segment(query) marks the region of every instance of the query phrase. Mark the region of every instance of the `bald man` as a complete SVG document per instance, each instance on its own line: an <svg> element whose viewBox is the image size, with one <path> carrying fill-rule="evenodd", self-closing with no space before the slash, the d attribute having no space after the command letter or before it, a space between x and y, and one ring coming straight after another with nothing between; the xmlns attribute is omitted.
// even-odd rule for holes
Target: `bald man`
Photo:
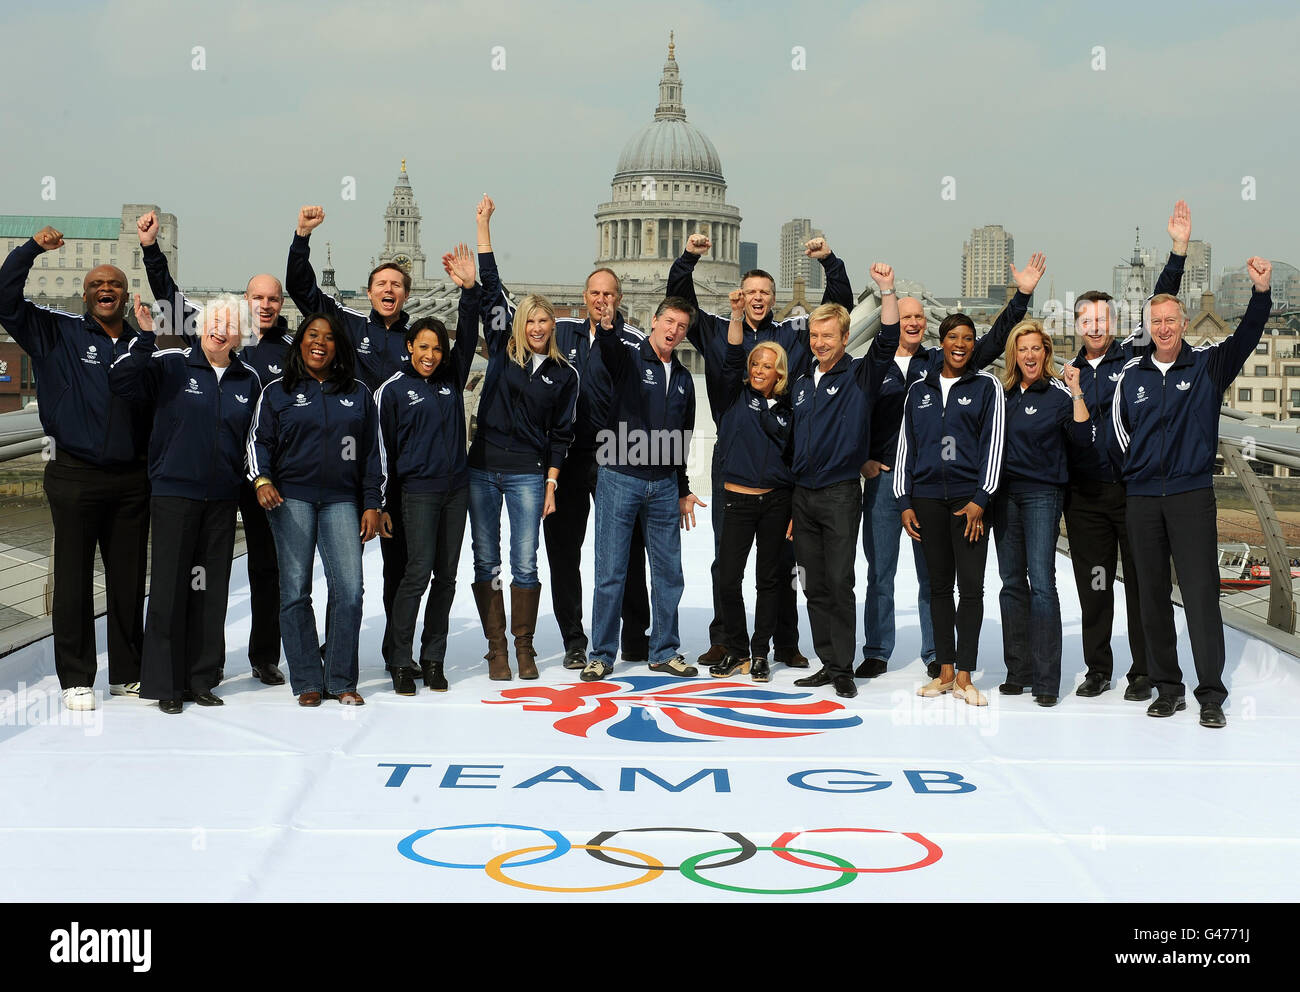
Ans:
<svg viewBox="0 0 1300 992"><path fill-rule="evenodd" d="M280 668L279 577L275 547L265 510L261 507L248 480L241 486L238 503L245 536L250 594L251 628L247 652L254 677L270 687L284 684L285 678ZM281 313L285 295L280 280L270 274L258 274L249 279L244 296L258 334L257 342L238 349L238 358L256 372L263 386L280 377L284 368L284 357L294 337ZM151 291L178 333L184 333L193 344L187 322L200 308L185 297L171 276L165 255L157 244L160 224L152 211L138 218L137 228Z"/></svg>
<svg viewBox="0 0 1300 992"><path fill-rule="evenodd" d="M100 266L88 272L83 285L84 314L77 315L38 306L23 299L23 286L38 255L64 245L62 232L47 226L9 253L0 269L0 323L31 358L36 380L40 421L48 437L44 486L54 526L53 640L56 671L68 709L93 710L97 655L94 628L93 565L96 545L103 559L107 600L107 629L110 693L116 695L139 696L149 492L145 462L151 410L111 395L108 379L109 366L125 352L138 331L124 320L128 302L126 274L114 266Z"/></svg>

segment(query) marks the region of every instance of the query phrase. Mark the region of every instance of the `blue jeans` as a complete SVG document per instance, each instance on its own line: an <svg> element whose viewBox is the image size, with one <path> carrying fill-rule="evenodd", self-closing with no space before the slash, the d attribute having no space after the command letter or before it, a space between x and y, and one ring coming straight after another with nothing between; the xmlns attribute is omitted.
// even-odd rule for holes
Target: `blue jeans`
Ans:
<svg viewBox="0 0 1300 992"><path fill-rule="evenodd" d="M677 655L680 646L678 608L684 587L680 542L680 523L676 475L650 482L603 466L599 467L595 503L596 508L595 583L592 616L592 658L613 665L619 644L622 604L632 532L637 520L641 519L650 566L651 604L650 663L661 663Z"/></svg>
<svg viewBox="0 0 1300 992"><path fill-rule="evenodd" d="M282 504L266 514L275 541L280 580L280 629L293 693L324 692L335 695L356 689L358 678L358 641L362 612L363 585L359 511L352 502L318 503L286 498ZM325 655L323 667L311 594L314 555L319 548L328 588Z"/></svg>
<svg viewBox="0 0 1300 992"><path fill-rule="evenodd" d="M893 493L893 472L882 472L864 482L862 543L867 565L867 584L864 611L864 636L863 658L891 659L895 644L895 604L894 585L899 556L900 538L911 547L918 580L918 607L921 637L921 659L927 665L936 660L933 626L931 618L929 575L921 544L904 535L898 503Z"/></svg>
<svg viewBox="0 0 1300 992"><path fill-rule="evenodd" d="M1034 695L1059 695L1061 673L1062 625L1056 582L1056 548L1064 496L1061 488L1023 493L999 493L994 502L992 521L1002 588L999 596L1008 683L1031 686Z"/></svg>
<svg viewBox="0 0 1300 992"><path fill-rule="evenodd" d="M541 519L546 487L545 476L539 474L505 473L470 468L469 473L469 510L475 582L487 582L498 578L501 567L501 504L504 499L510 522L510 560L513 584L521 588L539 588L537 557Z"/></svg>

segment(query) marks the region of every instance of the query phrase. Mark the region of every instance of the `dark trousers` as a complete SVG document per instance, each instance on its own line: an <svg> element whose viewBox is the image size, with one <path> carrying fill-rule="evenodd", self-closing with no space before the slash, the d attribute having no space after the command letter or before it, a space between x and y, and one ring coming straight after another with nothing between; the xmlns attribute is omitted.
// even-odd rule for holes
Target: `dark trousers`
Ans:
<svg viewBox="0 0 1300 992"><path fill-rule="evenodd" d="M566 650L586 650L589 642L583 627L583 596L580 570L582 550L591 504L596 491L597 467L594 451L570 451L561 467L555 498L556 510L542 521L548 561L553 608ZM649 659L650 604L646 580L644 531L639 520L633 529L622 601L621 652L626 659Z"/></svg>
<svg viewBox="0 0 1300 992"><path fill-rule="evenodd" d="M399 487L395 486L389 491L386 511L391 516L393 537L387 538L381 537L379 541L383 564L383 579L382 600L385 617L385 624L381 650L387 669L391 670L401 665L395 665L393 659L395 645L393 621L393 610L397 591L405 575L408 562L408 543L403 521L402 494ZM460 541L456 540L456 555L460 552ZM455 567L453 563L452 574L454 579Z"/></svg>
<svg viewBox="0 0 1300 992"><path fill-rule="evenodd" d="M271 665L279 663L281 651L279 621L279 574L274 541L265 511L258 502L250 483L246 482L240 488L238 507L243 526L247 553L247 569L250 593L251 628L248 646L248 657L251 665Z"/></svg>
<svg viewBox="0 0 1300 992"><path fill-rule="evenodd" d="M392 632L393 668L414 668L413 650L414 634L420 601L428 587L420 650L420 661L445 661L450 609L454 600L456 576L463 541L468 509L468 486L453 490L433 493L407 492L403 494L406 539L405 572L395 591L389 622Z"/></svg>
<svg viewBox="0 0 1300 992"><path fill-rule="evenodd" d="M854 479L819 489L794 487L792 501L795 553L802 575L814 650L821 663L834 676L852 677L856 635L855 564L862 498L860 480Z"/></svg>
<svg viewBox="0 0 1300 992"><path fill-rule="evenodd" d="M153 536L150 587L141 669L141 697L151 699L179 699L184 691L209 692L218 684L225 657L224 628L227 608L237 500L209 501L153 496L150 509Z"/></svg>
<svg viewBox="0 0 1300 992"><path fill-rule="evenodd" d="M1223 703L1228 694L1222 679L1225 662L1225 645L1219 599L1219 575L1217 561L1217 505L1212 487L1169 496L1127 496L1127 524L1142 603L1142 618L1150 677L1159 695L1184 696L1184 687L1177 655L1177 642L1172 603L1171 554L1178 578L1198 682L1194 697L1201 703Z"/></svg>
<svg viewBox="0 0 1300 992"><path fill-rule="evenodd" d="M715 492L714 505L725 504L725 514L718 565L718 581L715 585L715 595L719 602L726 631L724 645L737 657L766 657L777 619L782 590L793 591L792 577L783 568L787 542L786 531L791 519L791 489L777 489L765 494L744 494L721 489ZM749 641L742 589L743 577L750 550L757 543L755 574L757 593L753 639Z"/></svg>
<svg viewBox="0 0 1300 992"><path fill-rule="evenodd" d="M714 539L714 560L711 567L714 614L709 626L710 644L727 644L727 628L721 597L722 579L721 562L726 506L731 495L725 488L720 445L715 444L712 458L711 481L713 498L711 502L711 521ZM796 650L799 644L796 567L793 542L783 540L780 550L780 564L787 581L780 584L775 613L775 625L771 635L774 648Z"/></svg>
<svg viewBox="0 0 1300 992"><path fill-rule="evenodd" d="M975 672L979 636L983 618L983 582L988 546L989 514L985 513L985 529L978 541L971 542L963 535L967 517L953 515L970 501L962 498L946 500L915 497L911 503L918 521L930 580L932 621L934 628L936 660L940 665L954 665L960 671ZM954 585L960 593L954 606Z"/></svg>
<svg viewBox="0 0 1300 992"><path fill-rule="evenodd" d="M54 526L54 587L52 612L55 665L61 688L93 686L98 663L94 631L93 554L98 545L104 566L107 606L107 641L110 684L122 684L139 681L143 635L143 613L149 516L149 484L144 464L118 469L96 468L59 451L46 465L44 484Z"/></svg>
<svg viewBox="0 0 1300 992"><path fill-rule="evenodd" d="M1100 675L1109 682L1113 674L1112 635L1117 554L1123 565L1128 636L1131 658L1128 681L1147 674L1147 658L1139 596L1139 582L1126 526L1126 495L1123 483L1074 482L1067 489L1064 515L1069 539L1072 564L1081 608L1083 654L1088 673Z"/></svg>

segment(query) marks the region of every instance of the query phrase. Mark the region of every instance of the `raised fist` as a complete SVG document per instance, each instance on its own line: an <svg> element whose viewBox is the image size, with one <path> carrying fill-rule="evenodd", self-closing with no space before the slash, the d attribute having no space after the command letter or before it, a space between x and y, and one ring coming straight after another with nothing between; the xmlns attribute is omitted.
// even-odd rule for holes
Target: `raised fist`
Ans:
<svg viewBox="0 0 1300 992"><path fill-rule="evenodd" d="M494 201L485 193L476 208L476 219L479 223L486 224L494 212L495 208Z"/></svg>
<svg viewBox="0 0 1300 992"><path fill-rule="evenodd" d="M889 290L894 288L894 272L891 266L885 263L875 263L871 266L870 275L873 280L881 290Z"/></svg>
<svg viewBox="0 0 1300 992"><path fill-rule="evenodd" d="M148 246L156 243L159 232L159 224L155 212L151 211L138 218L137 223L137 230L141 247Z"/></svg>
<svg viewBox="0 0 1300 992"><path fill-rule="evenodd" d="M51 226L46 226L37 232L33 237L40 248L44 251L56 250L64 245L63 234Z"/></svg>
<svg viewBox="0 0 1300 992"><path fill-rule="evenodd" d="M299 236L307 236L325 220L324 207L318 206L301 206L298 218L297 231Z"/></svg>
<svg viewBox="0 0 1300 992"><path fill-rule="evenodd" d="M821 237L816 237L805 243L805 254L810 257L820 260L829 256L831 251L825 239Z"/></svg>
<svg viewBox="0 0 1300 992"><path fill-rule="evenodd" d="M743 291L739 289L730 290L729 297L729 301L731 309L731 314L733 319L742 318L745 307L745 295Z"/></svg>
<svg viewBox="0 0 1300 992"><path fill-rule="evenodd" d="M1072 394L1079 392L1080 369L1071 362L1067 362L1064 366L1063 371L1063 378L1065 383L1070 390Z"/></svg>
<svg viewBox="0 0 1300 992"><path fill-rule="evenodd" d="M1261 292L1269 290L1271 278L1271 261L1257 256L1247 260L1247 272L1253 282L1255 289Z"/></svg>
<svg viewBox="0 0 1300 992"><path fill-rule="evenodd" d="M711 248L711 240L705 235L696 233L689 236L686 245L686 251L697 256L701 256Z"/></svg>

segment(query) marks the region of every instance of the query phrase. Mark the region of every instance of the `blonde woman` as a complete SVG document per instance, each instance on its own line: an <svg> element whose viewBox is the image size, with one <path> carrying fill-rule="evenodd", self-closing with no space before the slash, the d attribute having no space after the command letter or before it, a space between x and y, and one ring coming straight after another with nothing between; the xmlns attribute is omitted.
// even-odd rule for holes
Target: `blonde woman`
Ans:
<svg viewBox="0 0 1300 992"><path fill-rule="evenodd" d="M1007 676L999 691L1007 695L1018 695L1029 685L1039 706L1054 706L1058 700L1061 671L1061 618L1055 578L1056 545L1068 476L1067 446L1086 447L1093 443L1095 431L1080 387L1078 367L1066 364L1064 378L1055 368L1051 338L1037 319L1018 322L1008 337L1002 383L1005 393L1005 451L1001 485L991 511L1001 582L1000 605Z"/></svg>
<svg viewBox="0 0 1300 992"><path fill-rule="evenodd" d="M541 520L554 511L560 468L571 442L579 388L578 374L556 348L554 308L545 297L530 294L518 305L512 322L489 320L485 328L489 362L479 403L477 432L469 452L469 507L475 575L472 587L488 645L489 678L499 681L511 678L505 630L506 623L500 543L501 505L504 500L510 523L511 623L520 678L538 678L533 641L541 588L537 570L537 550Z"/></svg>
<svg viewBox="0 0 1300 992"><path fill-rule="evenodd" d="M790 402L788 356L782 345L769 341L757 343L746 357L743 344L744 294L737 289L731 293L732 314L721 380L717 393L724 411L718 421L719 466L724 491L713 496L725 502L718 561L718 585L715 596L722 615L726 653L720 662L709 669L712 677L728 677L746 671L756 683L771 681L767 650L776 627L783 584L788 579L782 558L791 517L793 476L788 463L793 416ZM758 548L755 572L757 599L752 641L748 636L742 586L746 561L755 542Z"/></svg>

